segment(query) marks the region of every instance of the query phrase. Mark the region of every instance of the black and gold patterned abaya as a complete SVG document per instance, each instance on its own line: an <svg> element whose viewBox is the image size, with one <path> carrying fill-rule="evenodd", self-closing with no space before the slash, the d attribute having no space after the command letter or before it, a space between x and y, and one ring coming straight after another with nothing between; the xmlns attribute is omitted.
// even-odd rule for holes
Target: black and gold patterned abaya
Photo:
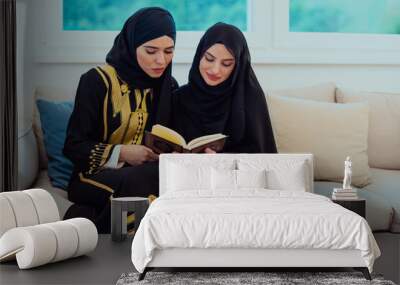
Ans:
<svg viewBox="0 0 400 285"><path fill-rule="evenodd" d="M135 166L126 164L121 168L106 168L107 164L119 154L116 150L120 145L135 144L142 144L144 131L151 129L153 124L158 123L167 125L170 115L171 91L177 87L176 82L171 76L171 63L160 78L151 78L139 66L136 57L136 48L146 42L165 35L171 37L175 42L175 24L169 12L160 8L146 8L138 11L126 21L122 30L116 38L113 46L106 59L107 64L92 69L81 76L76 95L74 109L68 125L66 141L64 147L64 154L74 163L74 171L68 187L69 200L75 203L67 212L65 218L81 216L91 219L96 225L100 232L110 232L110 197L134 196L145 197L152 195L158 195L158 162L148 162Z"/></svg>

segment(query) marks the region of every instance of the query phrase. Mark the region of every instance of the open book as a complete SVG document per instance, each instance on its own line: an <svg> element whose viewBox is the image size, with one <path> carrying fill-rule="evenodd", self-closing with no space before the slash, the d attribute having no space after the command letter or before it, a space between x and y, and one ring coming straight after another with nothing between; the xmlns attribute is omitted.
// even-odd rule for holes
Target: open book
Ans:
<svg viewBox="0 0 400 285"><path fill-rule="evenodd" d="M203 152L207 148L213 149L214 151L218 152L222 150L227 136L222 134L215 134L203 136L194 139L187 143L183 137L180 134L173 130L164 126L158 124L153 126L151 132L145 132L144 144L155 152L158 153L169 153L173 152L186 153L196 153Z"/></svg>

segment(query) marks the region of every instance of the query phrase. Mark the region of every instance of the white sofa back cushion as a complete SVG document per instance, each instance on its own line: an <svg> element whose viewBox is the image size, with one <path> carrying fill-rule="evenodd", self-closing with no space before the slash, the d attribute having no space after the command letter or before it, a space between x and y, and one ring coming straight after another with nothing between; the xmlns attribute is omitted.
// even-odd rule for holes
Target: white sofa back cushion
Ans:
<svg viewBox="0 0 400 285"><path fill-rule="evenodd" d="M291 160L302 161L306 163L307 179L304 180L304 189L309 192L313 192L313 159L311 154L162 154L160 157L160 161L159 165L160 169L160 185L159 192L160 196L169 191L176 191L177 188L183 190L186 186L189 189L199 189L195 183L198 183L198 179L192 180L183 177L187 172L183 173L182 170L192 168L204 168L209 169L209 176L205 178L210 191L212 190L211 181L211 169L213 168L217 169L232 170L236 169L237 162L244 159L267 161ZM251 183L240 178L242 186ZM181 167L175 168L178 163ZM239 169L246 171L252 169Z"/></svg>
<svg viewBox="0 0 400 285"><path fill-rule="evenodd" d="M388 169L400 169L400 94L363 92L359 92L341 88L338 88L336 92L337 103L344 103L368 102L370 107L370 113L368 141L368 157L370 167Z"/></svg>
<svg viewBox="0 0 400 285"><path fill-rule="evenodd" d="M369 112L368 103L339 104L297 99L280 96L269 96L269 107L274 135L279 153L312 153L315 159L314 170L316 180L343 181L343 163L347 156L351 156L353 169L352 181L354 186L362 187L370 183L370 173L368 164L367 147Z"/></svg>

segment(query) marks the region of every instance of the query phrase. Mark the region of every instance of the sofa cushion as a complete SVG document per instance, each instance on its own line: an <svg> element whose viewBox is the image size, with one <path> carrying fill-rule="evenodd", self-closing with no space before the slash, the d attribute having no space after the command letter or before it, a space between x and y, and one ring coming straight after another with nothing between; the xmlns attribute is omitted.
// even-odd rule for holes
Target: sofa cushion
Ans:
<svg viewBox="0 0 400 285"><path fill-rule="evenodd" d="M336 94L337 101L340 103L369 102L370 108L369 134L368 137L368 149L369 165L374 168L395 169L400 169L400 94L380 93L359 92L346 89L338 88Z"/></svg>
<svg viewBox="0 0 400 285"><path fill-rule="evenodd" d="M39 171L39 164L37 142L33 131L30 127L25 133L18 137L18 189L26 189L31 187L35 180Z"/></svg>
<svg viewBox="0 0 400 285"><path fill-rule="evenodd" d="M296 99L280 96L269 96L269 107L275 139L279 153L314 153L314 177L318 180L343 181L344 172L343 163L347 156L350 156L353 162L353 185L362 187L370 183L367 151L368 123L369 108L368 103L338 104Z"/></svg>
<svg viewBox="0 0 400 285"><path fill-rule="evenodd" d="M268 91L268 95L277 96L285 96L289 97L305 99L317 101L328 102L335 103L335 93L336 85L331 82L326 82L328 83L323 83L311 86L289 89L276 90L272 90Z"/></svg>
<svg viewBox="0 0 400 285"><path fill-rule="evenodd" d="M41 99L38 99L36 103L40 114L41 125L43 131L45 148L48 158L48 174L53 185L59 188L66 189L73 170L73 164L63 155L62 151L66 136L66 131L69 119L73 109L73 102L69 101L63 102L53 102Z"/></svg>
<svg viewBox="0 0 400 285"><path fill-rule="evenodd" d="M65 88L46 86L38 86L35 90L35 101L39 99L43 99L49 101L56 102L65 101L69 101L73 102L75 97L75 89L71 88ZM33 117L33 127L34 133L36 137L39 153L39 165L41 169L47 169L48 165L48 160L44 144L43 134L40 119L39 113L37 108L37 104L34 104Z"/></svg>

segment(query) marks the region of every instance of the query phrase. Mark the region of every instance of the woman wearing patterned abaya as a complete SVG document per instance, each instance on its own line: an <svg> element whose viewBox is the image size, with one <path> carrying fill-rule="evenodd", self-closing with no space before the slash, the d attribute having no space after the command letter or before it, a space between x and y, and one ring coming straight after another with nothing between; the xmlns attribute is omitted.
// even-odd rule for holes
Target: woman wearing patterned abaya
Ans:
<svg viewBox="0 0 400 285"><path fill-rule="evenodd" d="M171 76L171 65L174 49L176 32L174 20L169 12L160 8L146 8L138 11L129 18L116 38L113 46L106 58L106 64L92 69L81 76L76 95L74 109L68 125L67 136L64 147L64 154L74 163L74 171L68 187L68 199L75 203L68 210L64 218L83 217L91 219L96 225L100 233L110 232L110 197L140 196L158 195L158 155L142 144L144 131L150 129L154 123L169 125L171 105L171 92L177 88L177 83Z"/></svg>
<svg viewBox="0 0 400 285"><path fill-rule="evenodd" d="M208 29L200 41L190 71L188 84L181 87L173 93L173 107L171 128L182 134L186 141L209 134L222 133L228 136L223 152L242 153L277 153L269 115L264 93L257 79L251 66L250 55L244 35L239 29L234 26L223 23L218 23ZM214 152L209 147L205 152Z"/></svg>

